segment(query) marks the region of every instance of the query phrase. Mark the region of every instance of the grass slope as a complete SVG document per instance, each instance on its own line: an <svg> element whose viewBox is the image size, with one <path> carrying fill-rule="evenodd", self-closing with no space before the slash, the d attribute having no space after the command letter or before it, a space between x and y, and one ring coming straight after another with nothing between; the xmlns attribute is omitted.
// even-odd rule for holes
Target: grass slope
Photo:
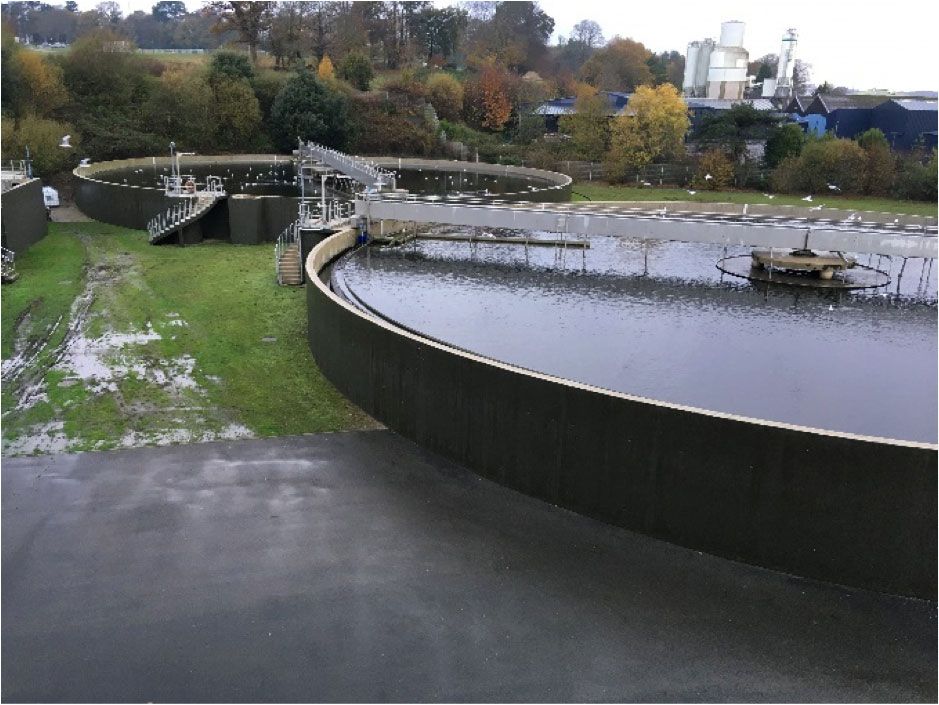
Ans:
<svg viewBox="0 0 939 705"><path fill-rule="evenodd" d="M615 186L600 182L581 182L573 183L574 201L594 200L599 201L686 201L712 203L739 203L806 206L806 202L798 195L777 194L772 200L759 192L747 191L698 191L693 197L686 189L662 187L641 188L626 186ZM937 205L933 203L866 197L819 195L814 197L814 205L823 204L829 207L858 210L930 216L937 216Z"/></svg>
<svg viewBox="0 0 939 705"><path fill-rule="evenodd" d="M211 433L230 423L245 426L255 435L266 436L374 427L374 422L342 397L319 372L306 345L306 308L303 288L278 287L274 280L271 245L245 246L211 243L183 248L149 246L144 233L93 222L51 224L49 236L18 259L19 282L3 287L2 323L4 360L30 340L49 339L25 377L39 383L45 394L22 410L15 408L26 392L22 383L3 384L3 435L5 447L25 435L39 432L37 424L54 424L67 438L67 450L104 449L123 445L167 442L174 430L194 428ZM139 340L111 352L106 362L115 369L113 389L105 390L54 365L72 314L82 319L78 332L90 341L106 340L107 335L152 332L150 339ZM190 376L199 389L180 388L171 381L155 383L153 370L173 373L181 360L192 364Z"/></svg>

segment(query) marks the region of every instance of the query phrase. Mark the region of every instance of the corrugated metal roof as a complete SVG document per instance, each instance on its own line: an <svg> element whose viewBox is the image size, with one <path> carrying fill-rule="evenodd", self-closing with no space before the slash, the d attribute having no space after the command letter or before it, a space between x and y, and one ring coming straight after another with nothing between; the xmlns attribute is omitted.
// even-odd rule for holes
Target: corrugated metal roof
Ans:
<svg viewBox="0 0 939 705"><path fill-rule="evenodd" d="M893 99L891 102L895 103L905 109L913 111L928 111L937 112L937 101L933 101L917 99Z"/></svg>
<svg viewBox="0 0 939 705"><path fill-rule="evenodd" d="M694 109L699 109L708 108L718 110L729 110L733 105L740 104L749 104L757 110L766 111L772 111L777 109L770 100L761 98L757 99L730 100L724 99L689 98L685 100L689 108Z"/></svg>
<svg viewBox="0 0 939 705"><path fill-rule="evenodd" d="M536 108L532 114L545 115L563 115L572 114L575 112L574 105L577 98L571 97L566 97L547 101ZM601 91L600 94L607 98L609 109L608 115L620 114L623 108L632 94L621 92L611 92Z"/></svg>
<svg viewBox="0 0 939 705"><path fill-rule="evenodd" d="M859 109L872 108L882 104L890 99L890 96L884 95L871 95L858 94L854 95L821 95L816 96L828 112L838 109Z"/></svg>
<svg viewBox="0 0 939 705"><path fill-rule="evenodd" d="M558 105L550 103L545 103L537 107L533 112L533 114L542 115L565 115L574 113L573 105Z"/></svg>

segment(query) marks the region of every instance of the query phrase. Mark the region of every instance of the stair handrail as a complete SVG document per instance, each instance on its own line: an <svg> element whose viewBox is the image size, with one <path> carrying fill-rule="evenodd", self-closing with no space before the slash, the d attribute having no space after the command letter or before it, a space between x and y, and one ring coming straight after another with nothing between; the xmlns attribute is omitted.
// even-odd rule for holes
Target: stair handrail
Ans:
<svg viewBox="0 0 939 705"><path fill-rule="evenodd" d="M296 220L290 224L280 233L275 244L275 269L278 284L283 286L284 280L281 265L281 258L291 245L297 244L298 263L300 266L300 272L301 284L303 279L302 262L302 248L300 244L299 232L300 228L300 221Z"/></svg>

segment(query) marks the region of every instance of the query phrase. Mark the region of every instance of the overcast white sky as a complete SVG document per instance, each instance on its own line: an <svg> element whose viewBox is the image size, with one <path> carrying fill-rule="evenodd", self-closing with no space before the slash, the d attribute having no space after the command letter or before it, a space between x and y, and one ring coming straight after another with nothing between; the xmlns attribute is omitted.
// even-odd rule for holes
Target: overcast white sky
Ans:
<svg viewBox="0 0 939 705"><path fill-rule="evenodd" d="M654 51L677 49L683 53L689 41L709 37L718 39L721 21L735 19L746 23L744 44L753 59L768 53L778 53L783 30L793 26L799 33L799 43L796 56L812 64L812 82L827 82L861 89L886 88L897 90L939 90L936 61L937 3L924 0L901 0L896 3L835 0L787 0L776 2L747 0L671 1L611 0L542 0L539 5L556 20L555 33L567 36L575 23L583 19L593 19L601 25L607 39L617 34L640 41ZM126 13L138 10L149 11L155 0L118 0ZM99 0L78 0L82 10L94 7ZM191 10L203 4L198 0L185 0ZM436 0L438 5L456 4L443 0Z"/></svg>

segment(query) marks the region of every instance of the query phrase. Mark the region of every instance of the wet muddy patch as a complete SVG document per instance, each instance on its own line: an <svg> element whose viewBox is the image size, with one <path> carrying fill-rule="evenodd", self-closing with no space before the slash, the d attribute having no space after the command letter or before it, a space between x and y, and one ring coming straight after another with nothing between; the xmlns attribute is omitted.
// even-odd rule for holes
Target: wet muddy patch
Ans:
<svg viewBox="0 0 939 705"><path fill-rule="evenodd" d="M154 297L133 253L107 250L88 240L92 264L84 270L84 286L67 313L39 332L31 325L29 308L16 320L13 354L1 364L4 393L3 426L3 455L63 452L245 438L255 434L211 401L212 386L224 384L221 379L203 374L196 359L175 345L176 334L188 326L179 312L159 313L159 305L147 305Z"/></svg>

